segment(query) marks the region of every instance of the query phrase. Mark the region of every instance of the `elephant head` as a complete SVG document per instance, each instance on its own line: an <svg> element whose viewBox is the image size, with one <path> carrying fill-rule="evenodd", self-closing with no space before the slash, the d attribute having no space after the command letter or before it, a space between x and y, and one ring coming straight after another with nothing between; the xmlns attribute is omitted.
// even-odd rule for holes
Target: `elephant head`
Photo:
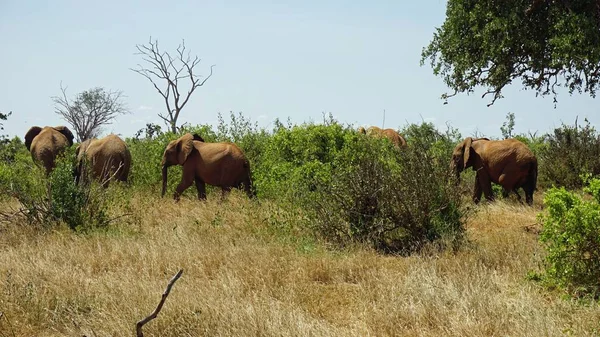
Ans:
<svg viewBox="0 0 600 337"><path fill-rule="evenodd" d="M198 136L197 139L194 135L187 133L178 139L170 142L167 146L164 152L161 164L162 168L162 189L161 196L164 196L166 191L167 179L167 173L168 167L175 165L183 165L194 148L193 140L203 139Z"/></svg>
<svg viewBox="0 0 600 337"><path fill-rule="evenodd" d="M467 138L457 145L453 151L452 158L450 165L451 169L456 175L457 179L460 179L460 174L462 171L470 166L471 154L471 148L473 139L471 137L467 137Z"/></svg>
<svg viewBox="0 0 600 337"><path fill-rule="evenodd" d="M475 150L473 150L472 144L474 141L478 141L482 140L489 141L489 139L484 137L474 139L471 137L467 137L460 143L456 146L453 152L451 161L450 166L452 170L456 175L457 179L460 179L460 173L464 170L474 165Z"/></svg>
<svg viewBox="0 0 600 337"><path fill-rule="evenodd" d="M38 126L32 126L28 131L25 136L25 145L28 150L30 150L33 140L43 129ZM73 145L74 136L68 128L64 126L57 126L51 128L57 131L64 135L67 140L68 147Z"/></svg>
<svg viewBox="0 0 600 337"><path fill-rule="evenodd" d="M360 128L359 126L358 132L361 134L366 134L366 130L365 128L361 126Z"/></svg>

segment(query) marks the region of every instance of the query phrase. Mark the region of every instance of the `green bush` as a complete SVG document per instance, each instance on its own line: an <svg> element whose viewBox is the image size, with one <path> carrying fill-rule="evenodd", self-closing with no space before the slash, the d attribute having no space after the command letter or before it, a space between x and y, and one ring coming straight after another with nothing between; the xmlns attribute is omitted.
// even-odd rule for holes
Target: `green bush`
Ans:
<svg viewBox="0 0 600 337"><path fill-rule="evenodd" d="M549 189L544 198L546 212L540 216L544 225L539 239L544 245L547 251L546 264L546 280L565 289L576 296L589 295L597 298L600 294L600 179L585 179L588 183L584 190L593 196L593 200L585 200L573 192L569 192L563 187Z"/></svg>
<svg viewBox="0 0 600 337"><path fill-rule="evenodd" d="M47 178L43 169L32 162L30 155L19 152L13 163L3 163L0 167L0 188L3 194L16 198L21 204L18 214L24 215L28 223L48 228L62 222L74 230L84 230L106 226L110 220L106 210L107 199L99 184L75 185L74 176L75 159L73 147L69 149L57 159L55 168Z"/></svg>
<svg viewBox="0 0 600 337"><path fill-rule="evenodd" d="M161 183L162 179L161 172L161 164L163 152L170 141L180 137L169 132L160 134L154 138L139 139L131 138L126 139L127 144L131 154L131 167L128 181L132 187L143 190L147 192L151 191L160 194ZM178 165L169 169L168 183L170 187L176 186L179 182L181 169Z"/></svg>
<svg viewBox="0 0 600 337"><path fill-rule="evenodd" d="M580 177L583 173L590 173L594 175L600 175L600 136L586 118L584 126L578 125L563 125L559 128L555 129L553 134L546 135L545 145L540 148L539 155L540 181L543 185L552 186L550 185L562 186L569 188L580 188L584 185Z"/></svg>
<svg viewBox="0 0 600 337"><path fill-rule="evenodd" d="M440 134L434 142L416 139L405 149L397 149L384 139L375 139L368 137L359 137L353 142L347 142L333 162L330 183L322 186L311 208L312 220L317 231L328 240L343 246L356 242L365 243L381 251L397 253L405 253L420 249L425 243L438 242L448 243L455 248L460 242L463 232L462 215L460 208L461 199L447 161L452 142Z"/></svg>

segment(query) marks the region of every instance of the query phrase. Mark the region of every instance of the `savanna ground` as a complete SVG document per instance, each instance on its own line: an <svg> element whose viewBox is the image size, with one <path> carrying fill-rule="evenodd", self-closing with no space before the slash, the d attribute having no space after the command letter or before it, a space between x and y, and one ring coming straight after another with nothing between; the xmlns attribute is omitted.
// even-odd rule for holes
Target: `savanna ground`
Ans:
<svg viewBox="0 0 600 337"><path fill-rule="evenodd" d="M537 238L539 227L536 217L541 207L541 194L537 192L533 209L508 200L474 207L466 222L468 242L457 251L426 250L408 257L382 254L362 246L330 250L325 243L306 237L300 229L286 225L294 215L281 211L275 203L251 201L236 191L223 203L214 192L206 203L184 197L179 203L157 197L155 193L133 194L128 205L113 206L111 214L130 214L105 231L81 235L63 227L40 231L25 225L3 225L0 234L0 336L116 336L133 335L135 322L146 316L155 308L168 281L182 267L184 274L175 285L158 318L144 326L148 336L553 336L591 336L600 334L600 306L565 298L527 279L528 271L539 271L543 253ZM14 202L3 202L2 209L14 207Z"/></svg>
<svg viewBox="0 0 600 337"><path fill-rule="evenodd" d="M49 177L44 176L19 138L0 140L0 336L133 336L136 322L154 310L169 280L180 268L184 270L158 317L144 327L146 336L600 336L600 249L600 179L589 179L600 176L600 136L591 125L564 125L541 137L517 135L539 158L539 178L534 207L523 206L512 197L474 206L469 197L473 190L474 172L464 172L460 183L448 166L455 145L464 138L453 128L440 132L431 123L411 124L401 130L409 146L396 150L389 141L359 135L355 128L327 118L322 124L285 125L276 120L274 130L263 130L240 115L232 115L228 125L222 119L216 130L205 124L180 131L199 133L208 141L233 141L241 147L249 160L258 199L250 200L237 190L221 201L219 191L210 187L207 202L198 201L193 187L187 190L179 203L160 197L162 152L168 142L181 136L150 126L127 139L133 163L128 185L112 184L106 191L93 184L75 186L72 174L74 155L69 149ZM169 196L180 179L181 169L173 166L168 176Z"/></svg>

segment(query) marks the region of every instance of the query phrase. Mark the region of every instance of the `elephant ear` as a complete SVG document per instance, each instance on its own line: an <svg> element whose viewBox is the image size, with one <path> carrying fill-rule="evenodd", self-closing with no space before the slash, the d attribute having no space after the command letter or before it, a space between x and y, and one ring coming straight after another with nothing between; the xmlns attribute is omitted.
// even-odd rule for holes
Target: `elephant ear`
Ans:
<svg viewBox="0 0 600 337"><path fill-rule="evenodd" d="M42 130L42 128L38 126L32 126L28 131L25 136L25 145L28 151L29 149L30 151L31 144L33 140Z"/></svg>
<svg viewBox="0 0 600 337"><path fill-rule="evenodd" d="M193 140L203 142L205 142L205 140L199 135L195 133L193 135Z"/></svg>
<svg viewBox="0 0 600 337"><path fill-rule="evenodd" d="M467 166L467 164L470 158L471 147L472 143L472 139L471 137L467 137L464 141L464 147L463 145L464 153L463 151L464 168L468 167Z"/></svg>
<svg viewBox="0 0 600 337"><path fill-rule="evenodd" d="M362 134L366 134L366 131L364 127L360 127L358 130L359 133Z"/></svg>
<svg viewBox="0 0 600 337"><path fill-rule="evenodd" d="M191 153L194 147L193 144L194 137L191 133L187 133L178 140L177 147L177 151L178 161L180 165L183 165L187 159L187 158Z"/></svg>
<svg viewBox="0 0 600 337"><path fill-rule="evenodd" d="M70 147L71 146L73 145L74 136L70 130L65 126L57 126L53 128L62 134L66 137Z"/></svg>
<svg viewBox="0 0 600 337"><path fill-rule="evenodd" d="M77 145L75 152L76 156L79 156L80 152L81 152L85 153L91 142L91 140L86 140Z"/></svg>

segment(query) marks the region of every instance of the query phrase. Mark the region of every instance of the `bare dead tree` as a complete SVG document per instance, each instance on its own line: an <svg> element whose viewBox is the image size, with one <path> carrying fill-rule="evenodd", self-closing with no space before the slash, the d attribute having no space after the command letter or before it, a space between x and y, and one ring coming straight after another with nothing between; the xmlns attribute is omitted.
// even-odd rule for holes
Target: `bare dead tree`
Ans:
<svg viewBox="0 0 600 337"><path fill-rule="evenodd" d="M147 45L136 45L137 55L141 55L143 61L147 63L149 67L144 67L139 63L137 69L129 68L133 71L143 76L148 79L163 98L165 102L167 113L157 115L167 123L173 133L177 133L177 121L181 111L188 102L194 91L199 87L203 86L212 75L214 64L210 68L210 74L205 78L201 80L201 76L194 74L194 67L198 65L201 60L196 56L192 58L190 52L186 50L185 41L183 40L176 50L176 56L172 56L166 51L160 51L158 41L150 39ZM185 93L181 80L189 79L189 89ZM166 84L166 87L162 87L161 83Z"/></svg>
<svg viewBox="0 0 600 337"><path fill-rule="evenodd" d="M180 269L177 274L173 276L173 277L169 282L163 294L159 303L153 312L148 316L141 320L136 323L136 337L144 337L142 329L144 325L157 317L161 310L174 284L181 276L183 272L183 269Z"/></svg>
<svg viewBox="0 0 600 337"><path fill-rule="evenodd" d="M63 96L54 96L52 99L55 105L55 112L71 125L75 131L79 142L98 136L102 126L110 124L118 115L129 113L129 112L122 101L123 97L122 91L107 91L99 86L80 93L72 100L67 97L66 90L61 84L60 88Z"/></svg>

